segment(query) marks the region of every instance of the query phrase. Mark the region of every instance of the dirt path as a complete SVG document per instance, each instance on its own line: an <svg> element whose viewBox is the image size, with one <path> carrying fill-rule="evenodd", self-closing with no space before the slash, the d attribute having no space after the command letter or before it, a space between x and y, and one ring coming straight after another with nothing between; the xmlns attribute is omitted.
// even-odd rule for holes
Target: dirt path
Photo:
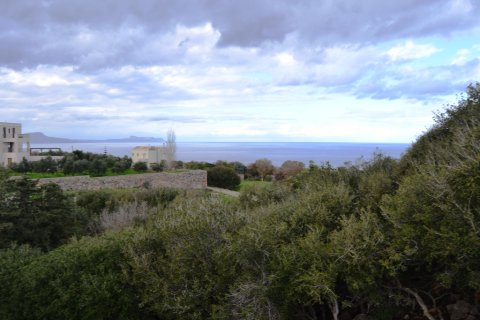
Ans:
<svg viewBox="0 0 480 320"><path fill-rule="evenodd" d="M214 192L220 193L231 196L236 197L237 197L241 194L239 192L226 189L219 188L215 187L207 187L207 189L212 190Z"/></svg>

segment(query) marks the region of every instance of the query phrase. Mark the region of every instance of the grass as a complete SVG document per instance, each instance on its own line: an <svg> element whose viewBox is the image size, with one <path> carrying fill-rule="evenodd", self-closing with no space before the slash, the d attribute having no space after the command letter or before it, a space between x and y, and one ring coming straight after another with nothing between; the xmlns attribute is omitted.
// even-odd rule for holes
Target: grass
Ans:
<svg viewBox="0 0 480 320"><path fill-rule="evenodd" d="M267 181L251 180L242 180L240 184L236 191L238 191L240 192L247 188L254 187L260 187L267 186L271 184L272 183Z"/></svg>
<svg viewBox="0 0 480 320"><path fill-rule="evenodd" d="M63 177L65 176L62 172L46 173L42 173L30 172L24 175L32 179L51 178ZM16 173L13 175L23 175L20 173Z"/></svg>
<svg viewBox="0 0 480 320"><path fill-rule="evenodd" d="M220 199L225 203L230 204L239 202L238 201L238 197L233 196L220 193L215 193L211 191L209 191L211 195L216 197Z"/></svg>

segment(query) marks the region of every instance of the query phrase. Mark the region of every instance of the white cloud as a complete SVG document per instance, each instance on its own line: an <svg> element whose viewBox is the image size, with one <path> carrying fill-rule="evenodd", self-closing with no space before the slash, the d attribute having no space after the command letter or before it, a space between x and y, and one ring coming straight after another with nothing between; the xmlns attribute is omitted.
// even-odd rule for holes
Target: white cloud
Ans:
<svg viewBox="0 0 480 320"><path fill-rule="evenodd" d="M440 50L433 45L427 44L416 44L410 40L402 44L394 47L388 50L386 54L392 61L396 61L418 59L425 58L430 56L434 54Z"/></svg>
<svg viewBox="0 0 480 320"><path fill-rule="evenodd" d="M456 35L478 39L480 3L466 0L437 1L431 0L354 1L278 0L274 6L267 0L228 1L182 0L159 2L155 0L117 0L114 11L108 1L72 0L67 2L55 1L44 7L37 2L0 2L0 110L14 121L21 121L39 131L47 129L84 135L86 126L94 137L108 129L110 137L128 134L161 135L165 130L157 128L174 126L178 133L196 139L229 137L233 139L344 139L410 139L413 131L419 132L418 123L408 125L416 118L405 113L397 103L416 106L408 109L411 114L430 114L430 110L418 110L434 101L437 109L448 95L462 91L468 82L480 77L477 49L473 43L457 43ZM450 51L469 47L471 52L460 50L456 56L446 57ZM381 107L370 109L365 103L381 103ZM391 124L396 115L399 120L395 126Z"/></svg>
<svg viewBox="0 0 480 320"><path fill-rule="evenodd" d="M288 67L286 68L296 67L298 64L292 54L284 52L276 54L275 56L275 60L277 60L281 67Z"/></svg>
<svg viewBox="0 0 480 320"><path fill-rule="evenodd" d="M382 58L374 48L370 47L363 47L359 48L353 47L332 47L325 50L324 58L320 64L314 66L313 71L317 83L321 85L332 86L351 85L370 69L375 65L382 62Z"/></svg>
<svg viewBox="0 0 480 320"><path fill-rule="evenodd" d="M460 15L463 14L467 14L474 10L474 7L471 1L472 0L451 0L450 7L450 13L452 14L456 14Z"/></svg>
<svg viewBox="0 0 480 320"><path fill-rule="evenodd" d="M459 66L465 65L468 61L469 56L471 55L471 51L467 49L462 49L458 51L451 64L456 65L461 65Z"/></svg>

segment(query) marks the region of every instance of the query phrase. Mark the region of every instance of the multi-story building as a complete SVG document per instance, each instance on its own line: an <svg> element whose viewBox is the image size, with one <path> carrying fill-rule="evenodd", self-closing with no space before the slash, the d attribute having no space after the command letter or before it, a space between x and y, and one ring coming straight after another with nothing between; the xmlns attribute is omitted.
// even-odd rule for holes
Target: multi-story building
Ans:
<svg viewBox="0 0 480 320"><path fill-rule="evenodd" d="M160 163L164 160L167 161L165 149L166 148L158 146L138 146L132 149L132 162L135 163L139 162L143 162L147 163L148 167L155 163Z"/></svg>
<svg viewBox="0 0 480 320"><path fill-rule="evenodd" d="M49 156L56 160L62 159L63 157L62 152L60 148L31 148L30 143L30 135L22 133L21 123L12 123L0 122L0 166L8 167L13 164L21 162L23 158L29 161L38 161Z"/></svg>
<svg viewBox="0 0 480 320"><path fill-rule="evenodd" d="M24 157L29 160L30 154L30 138L28 134L22 134L21 129L21 124L17 123L12 123L0 122L0 164L6 167L14 163L19 163Z"/></svg>

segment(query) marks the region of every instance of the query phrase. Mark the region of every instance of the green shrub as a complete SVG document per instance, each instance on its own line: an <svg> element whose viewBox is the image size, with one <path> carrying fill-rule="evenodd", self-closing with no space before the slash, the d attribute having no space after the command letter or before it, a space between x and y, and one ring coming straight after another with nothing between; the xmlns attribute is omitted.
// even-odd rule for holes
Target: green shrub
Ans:
<svg viewBox="0 0 480 320"><path fill-rule="evenodd" d="M9 246L10 242L16 242L19 244L26 244L48 250L57 246L65 242L76 233L78 216L70 197L63 192L58 185L52 183L40 186L38 186L36 181L24 177L20 179L6 181L5 193L0 194L0 201L2 205L2 211L0 215L0 226L2 226L2 231L0 234L0 246L4 247Z"/></svg>
<svg viewBox="0 0 480 320"><path fill-rule="evenodd" d="M90 166L89 173L92 176L104 176L107 170L107 165L106 161L98 159L96 159L92 161Z"/></svg>
<svg viewBox="0 0 480 320"><path fill-rule="evenodd" d="M80 208L90 217L94 217L100 214L104 209L108 208L109 211L113 210L113 204L111 200L113 191L109 190L98 190L94 191L82 191L77 193L75 198L76 200L76 205Z"/></svg>
<svg viewBox="0 0 480 320"><path fill-rule="evenodd" d="M134 201L145 202L151 207L156 207L160 206L164 207L175 199L179 193L178 190L170 188L162 188L158 189L144 189L140 190L134 194Z"/></svg>
<svg viewBox="0 0 480 320"><path fill-rule="evenodd" d="M112 172L118 174L125 172L128 168L126 163L122 161L115 161L112 167Z"/></svg>
<svg viewBox="0 0 480 320"><path fill-rule="evenodd" d="M292 194L292 190L288 186L283 184L267 183L261 183L263 184L248 185L241 191L239 199L241 205L245 208L252 208L262 206L267 206L271 204L280 202L288 200Z"/></svg>
<svg viewBox="0 0 480 320"><path fill-rule="evenodd" d="M297 161L287 160L279 167L275 173L275 180L282 180L296 175L301 172L305 169L305 165L303 162Z"/></svg>
<svg viewBox="0 0 480 320"><path fill-rule="evenodd" d="M146 162L137 162L133 164L133 168L135 171L144 172L148 170L148 167Z"/></svg>
<svg viewBox="0 0 480 320"><path fill-rule="evenodd" d="M126 276L128 272L128 262L123 252L130 235L123 233L94 238L85 238L32 259L27 256L28 261L21 268L13 270L12 264L6 266L2 263L0 267L0 275L6 279L5 273L15 277L16 283L6 283L11 287L0 290L1 297L0 312L2 319L150 319L150 313L140 307L135 290L128 282Z"/></svg>
<svg viewBox="0 0 480 320"><path fill-rule="evenodd" d="M237 173L233 169L225 167L219 166L220 167L215 167L207 170L207 184L210 186L228 189L234 189L238 187L240 183L240 178Z"/></svg>
<svg viewBox="0 0 480 320"><path fill-rule="evenodd" d="M79 173L88 174L89 171L91 167L91 163L89 160L85 159L80 159L82 160L77 160L73 162L73 169L72 173Z"/></svg>
<svg viewBox="0 0 480 320"><path fill-rule="evenodd" d="M165 167L166 169L166 163L163 159L161 163L152 163L150 166L153 171L159 172L164 171Z"/></svg>
<svg viewBox="0 0 480 320"><path fill-rule="evenodd" d="M19 284L24 280L21 270L30 263L41 255L41 250L32 248L27 245L18 246L14 245L6 249L0 249L0 319L22 319L17 315L18 309L18 304L22 294Z"/></svg>

